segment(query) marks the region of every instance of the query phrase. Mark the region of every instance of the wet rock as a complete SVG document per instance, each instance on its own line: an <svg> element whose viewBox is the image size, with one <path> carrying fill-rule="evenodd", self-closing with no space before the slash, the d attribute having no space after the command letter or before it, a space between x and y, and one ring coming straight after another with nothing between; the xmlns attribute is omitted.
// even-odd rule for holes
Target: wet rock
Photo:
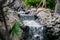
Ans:
<svg viewBox="0 0 60 40"><path fill-rule="evenodd" d="M29 10L27 11L33 14L36 14L37 9L35 8L33 8Z"/></svg>
<svg viewBox="0 0 60 40"><path fill-rule="evenodd" d="M46 40L59 40L60 38L60 33L59 35L60 31L60 15L54 13L53 15L52 11L51 13L49 9L44 9L38 8L36 12L36 14L38 17L39 18L35 20L39 20L37 21L44 26L46 27L44 29L46 30L44 30L46 34L45 35L46 37L47 35Z"/></svg>
<svg viewBox="0 0 60 40"><path fill-rule="evenodd" d="M47 28L48 28L46 32L47 33L47 38L50 38L46 40L50 40L52 38L53 40L58 40L60 36L59 35L60 28L59 28L60 27L60 21L59 21L60 20L60 16L59 15L54 15L49 17L48 16L46 16L48 14L44 15L44 13L42 15L44 15L43 17L40 15L40 20L39 20L41 24L46 25ZM49 29L50 27L51 29ZM51 29L53 29L53 30L51 30ZM48 30L50 30L49 32ZM50 31L52 31L50 32ZM57 17L58 16L58 17ZM44 17L45 17L45 18ZM51 28L52 27L52 28ZM51 33L52 32L52 33ZM50 36L49 36L50 35Z"/></svg>

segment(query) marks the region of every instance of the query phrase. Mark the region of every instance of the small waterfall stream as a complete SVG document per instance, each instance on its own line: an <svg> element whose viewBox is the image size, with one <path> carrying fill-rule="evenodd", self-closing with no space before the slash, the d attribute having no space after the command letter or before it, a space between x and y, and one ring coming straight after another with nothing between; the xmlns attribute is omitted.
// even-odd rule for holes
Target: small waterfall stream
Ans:
<svg viewBox="0 0 60 40"><path fill-rule="evenodd" d="M32 20L28 21L29 20L24 20L26 21L23 21L25 25L27 25L29 28L29 34L27 40L43 40L43 26L36 22L37 21Z"/></svg>
<svg viewBox="0 0 60 40"><path fill-rule="evenodd" d="M28 28L24 29L28 31L26 31L25 32L25 37L21 40L43 40L43 26L38 23L38 22L34 20L34 15L26 14L20 14L20 18L22 21L23 25L28 27L29 29L28 30L26 29Z"/></svg>

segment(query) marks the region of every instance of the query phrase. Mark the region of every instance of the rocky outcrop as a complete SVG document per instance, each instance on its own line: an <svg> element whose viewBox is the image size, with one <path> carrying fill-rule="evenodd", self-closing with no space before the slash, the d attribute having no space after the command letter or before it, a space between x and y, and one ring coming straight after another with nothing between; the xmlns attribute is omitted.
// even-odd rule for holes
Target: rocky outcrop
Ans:
<svg viewBox="0 0 60 40"><path fill-rule="evenodd" d="M44 31L45 35L44 33L45 40L60 40L60 33L59 35L60 31L60 15L59 14L51 13L49 9L39 8L38 9L34 8L32 11L32 9L28 11L30 11L30 13L35 13L38 17L38 19L37 19L40 24L43 25L44 25Z"/></svg>
<svg viewBox="0 0 60 40"><path fill-rule="evenodd" d="M49 17L48 16L47 17L45 16L44 17L39 17L39 23L43 25L46 27L46 33L47 33L47 35L49 35L49 36L47 36L47 38L51 38L46 40L50 40L52 38L53 40L60 40L60 36L59 36L60 35L59 32L60 32L60 15L55 15L53 14L53 16L49 16ZM41 15L40 15L41 16ZM45 18L46 17L46 18Z"/></svg>

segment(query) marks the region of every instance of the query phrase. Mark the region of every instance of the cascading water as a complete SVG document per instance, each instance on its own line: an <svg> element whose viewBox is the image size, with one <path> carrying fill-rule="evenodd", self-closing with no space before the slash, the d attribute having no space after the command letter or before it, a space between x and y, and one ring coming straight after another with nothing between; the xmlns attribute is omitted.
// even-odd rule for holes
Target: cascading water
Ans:
<svg viewBox="0 0 60 40"><path fill-rule="evenodd" d="M25 20L24 22L23 20L24 25L27 25L29 28L29 34L27 39L25 40L43 40L43 26L42 25L38 25L40 24L33 20L27 21L29 20Z"/></svg>
<svg viewBox="0 0 60 40"><path fill-rule="evenodd" d="M27 29L27 27L24 31L25 31L25 35L25 37L21 40L43 40L43 26L38 23L38 22L34 20L34 16L29 14L22 14L21 16L20 14L20 19L21 19L24 26L28 26L29 29L28 30ZM26 32L25 30L27 30Z"/></svg>

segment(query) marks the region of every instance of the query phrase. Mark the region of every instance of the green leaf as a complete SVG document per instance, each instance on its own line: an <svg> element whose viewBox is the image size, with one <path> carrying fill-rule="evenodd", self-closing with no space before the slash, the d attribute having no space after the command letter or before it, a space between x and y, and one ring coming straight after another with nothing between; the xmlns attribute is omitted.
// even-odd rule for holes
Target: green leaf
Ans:
<svg viewBox="0 0 60 40"><path fill-rule="evenodd" d="M19 34L20 29L20 25L19 22L16 21L13 26L11 30L10 29L10 34L12 34L12 36L16 36L14 35L18 36Z"/></svg>

